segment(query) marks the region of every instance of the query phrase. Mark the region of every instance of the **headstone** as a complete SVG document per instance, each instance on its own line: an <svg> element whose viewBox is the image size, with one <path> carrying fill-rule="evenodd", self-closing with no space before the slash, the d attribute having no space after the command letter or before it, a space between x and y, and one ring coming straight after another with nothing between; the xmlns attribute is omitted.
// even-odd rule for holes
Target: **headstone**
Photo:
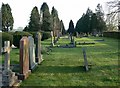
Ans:
<svg viewBox="0 0 120 88"><path fill-rule="evenodd" d="M83 50L84 62L85 70L88 71L89 70L88 65L88 63L86 53L85 49L83 47L82 51Z"/></svg>
<svg viewBox="0 0 120 88"><path fill-rule="evenodd" d="M18 82L17 77L16 75L15 77L15 73L11 71L10 66L10 41L5 41L4 43L4 47L3 51L5 54L4 65L4 69L2 73L2 86L13 86L14 84Z"/></svg>
<svg viewBox="0 0 120 88"><path fill-rule="evenodd" d="M73 39L72 33L70 33L70 43L73 43L74 40Z"/></svg>
<svg viewBox="0 0 120 88"><path fill-rule="evenodd" d="M38 31L36 34L36 42L35 40L36 45L35 54L36 58L36 62L39 64L43 61L41 53L41 35Z"/></svg>
<svg viewBox="0 0 120 88"><path fill-rule="evenodd" d="M21 80L23 80L27 78L31 72L29 69L29 53L28 49L29 51L28 47L29 49L28 44L28 38L26 37L22 37L22 39L20 41L20 61L19 59L20 63L20 73L18 74L18 78Z"/></svg>
<svg viewBox="0 0 120 88"><path fill-rule="evenodd" d="M54 42L53 31L51 31L51 46L54 46Z"/></svg>
<svg viewBox="0 0 120 88"><path fill-rule="evenodd" d="M35 61L35 47L34 40L32 36L30 36L28 37L29 43L29 66L30 70L33 70L36 66L37 65Z"/></svg>
<svg viewBox="0 0 120 88"><path fill-rule="evenodd" d="M0 64L0 88L2 87L2 64ZM1 57L0 56L0 58L1 58Z"/></svg>
<svg viewBox="0 0 120 88"><path fill-rule="evenodd" d="M80 33L76 32L76 36L78 39L79 35L79 34Z"/></svg>

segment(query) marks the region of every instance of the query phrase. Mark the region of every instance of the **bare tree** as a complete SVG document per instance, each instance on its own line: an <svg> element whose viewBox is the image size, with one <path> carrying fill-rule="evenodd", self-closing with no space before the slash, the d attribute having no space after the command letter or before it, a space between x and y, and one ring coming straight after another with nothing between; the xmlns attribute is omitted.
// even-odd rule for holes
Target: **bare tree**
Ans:
<svg viewBox="0 0 120 88"><path fill-rule="evenodd" d="M108 25L111 29L115 29L120 30L119 26L120 28L120 1L118 0L113 0L115 1L111 1L107 2L108 11L107 18L106 20ZM112 27L111 28L111 26L112 26Z"/></svg>

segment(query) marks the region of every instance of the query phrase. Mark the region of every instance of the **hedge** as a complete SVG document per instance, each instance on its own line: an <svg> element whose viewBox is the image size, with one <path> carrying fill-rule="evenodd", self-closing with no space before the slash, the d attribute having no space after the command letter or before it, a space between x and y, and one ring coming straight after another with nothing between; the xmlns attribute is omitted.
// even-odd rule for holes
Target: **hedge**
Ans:
<svg viewBox="0 0 120 88"><path fill-rule="evenodd" d="M28 36L26 37L31 36L33 35L28 32L15 32L13 35L13 41L14 47L15 45L18 49L20 47L20 43L19 45L20 42L20 39L24 36Z"/></svg>
<svg viewBox="0 0 120 88"><path fill-rule="evenodd" d="M105 37L113 38L120 39L120 32L104 32L103 35Z"/></svg>
<svg viewBox="0 0 120 88"><path fill-rule="evenodd" d="M43 41L51 37L51 33L49 32L42 32L42 37L41 41Z"/></svg>
<svg viewBox="0 0 120 88"><path fill-rule="evenodd" d="M41 32L41 38L42 36L41 41L43 41L51 37L51 33L49 32ZM34 39L35 39L35 36L37 32L30 32L28 33L32 34Z"/></svg>
<svg viewBox="0 0 120 88"><path fill-rule="evenodd" d="M7 32L1 32L0 35L3 35L1 36L2 38L2 47L4 47L4 41L10 41L10 46L12 46L13 42L13 36Z"/></svg>

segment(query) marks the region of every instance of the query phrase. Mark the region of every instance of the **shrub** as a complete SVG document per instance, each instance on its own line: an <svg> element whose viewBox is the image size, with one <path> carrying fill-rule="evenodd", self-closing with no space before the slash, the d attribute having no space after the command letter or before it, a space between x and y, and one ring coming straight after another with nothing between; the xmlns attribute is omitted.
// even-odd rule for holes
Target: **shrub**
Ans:
<svg viewBox="0 0 120 88"><path fill-rule="evenodd" d="M1 35L2 33L2 47L4 47L4 41L10 41L10 46L12 46L13 42L13 36L10 34L6 32L2 32Z"/></svg>
<svg viewBox="0 0 120 88"><path fill-rule="evenodd" d="M42 36L41 41L43 41L51 37L51 36L50 32L41 32L41 38ZM28 33L32 34L34 39L35 39L35 36L37 32L30 32Z"/></svg>
<svg viewBox="0 0 120 88"><path fill-rule="evenodd" d="M51 37L51 33L49 32L42 32L42 37L41 41L43 41Z"/></svg>
<svg viewBox="0 0 120 88"><path fill-rule="evenodd" d="M120 39L120 32L104 32L103 35L105 37L113 38Z"/></svg>
<svg viewBox="0 0 120 88"><path fill-rule="evenodd" d="M28 36L26 37L31 36L33 35L28 32L15 32L13 35L13 41L14 47L15 45L18 49L20 45L19 42L20 44L20 39L24 36Z"/></svg>

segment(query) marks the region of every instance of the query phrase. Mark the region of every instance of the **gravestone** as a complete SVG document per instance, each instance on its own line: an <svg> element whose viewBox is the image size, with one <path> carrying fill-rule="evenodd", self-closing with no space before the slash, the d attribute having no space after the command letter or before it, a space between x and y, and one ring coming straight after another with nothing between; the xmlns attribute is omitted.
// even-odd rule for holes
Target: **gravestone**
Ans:
<svg viewBox="0 0 120 88"><path fill-rule="evenodd" d="M30 36L28 37L29 43L29 66L30 70L33 70L36 66L37 65L35 61L35 47L34 40L32 36Z"/></svg>
<svg viewBox="0 0 120 88"><path fill-rule="evenodd" d="M3 52L5 53L4 66L2 74L2 86L13 86L14 84L18 82L17 76L15 76L15 73L11 71L10 66L10 41L5 41L4 43L4 47Z"/></svg>
<svg viewBox="0 0 120 88"><path fill-rule="evenodd" d="M0 64L0 88L2 87L2 64ZM0 58L1 58L1 57L0 56Z"/></svg>
<svg viewBox="0 0 120 88"><path fill-rule="evenodd" d="M18 74L18 78L21 80L23 80L27 78L31 72L29 69L29 53L28 49L29 51L28 47L29 49L28 45L29 41L28 43L28 38L26 37L22 37L22 39L20 41L20 60L19 58L20 64L20 73Z"/></svg>
<svg viewBox="0 0 120 88"><path fill-rule="evenodd" d="M74 40L71 32L70 34L70 42L71 44L75 41Z"/></svg>
<svg viewBox="0 0 120 88"><path fill-rule="evenodd" d="M36 58L36 62L39 64L43 61L41 53L41 35L38 31L36 34L36 38L35 36L36 40L35 38L36 42L35 40L36 45L35 54Z"/></svg>
<svg viewBox="0 0 120 88"><path fill-rule="evenodd" d="M85 48L82 48L83 53L84 61L85 70L88 71L89 70L88 65L88 63L86 53Z"/></svg>
<svg viewBox="0 0 120 88"><path fill-rule="evenodd" d="M51 31L51 46L54 46L54 42L53 31Z"/></svg>

